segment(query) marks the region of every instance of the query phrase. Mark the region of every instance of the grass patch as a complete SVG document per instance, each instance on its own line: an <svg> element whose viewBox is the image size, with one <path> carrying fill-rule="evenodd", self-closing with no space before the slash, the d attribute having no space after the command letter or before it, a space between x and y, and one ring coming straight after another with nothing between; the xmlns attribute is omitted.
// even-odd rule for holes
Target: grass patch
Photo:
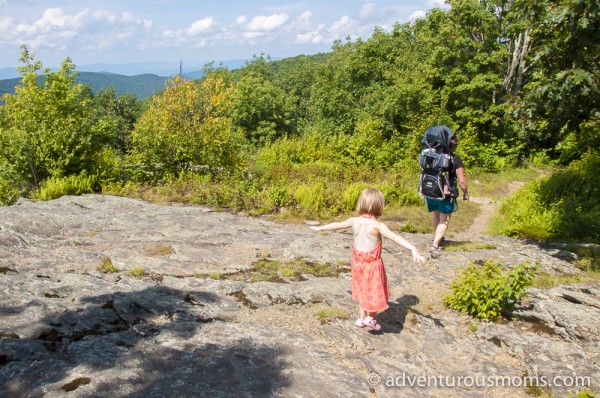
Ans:
<svg viewBox="0 0 600 398"><path fill-rule="evenodd" d="M600 245L594 244L589 244L579 245L569 244L571 245L566 245L565 250L575 253L579 258L579 259L573 263L576 267L584 271L590 271L600 273Z"/></svg>
<svg viewBox="0 0 600 398"><path fill-rule="evenodd" d="M119 268L113 264L110 258L106 257L101 260L101 264L96 268L98 272L107 273L114 273L119 272Z"/></svg>
<svg viewBox="0 0 600 398"><path fill-rule="evenodd" d="M170 245L160 244L161 243L148 247L143 250L149 255L154 256L163 256L168 255L174 253L174 249Z"/></svg>
<svg viewBox="0 0 600 398"><path fill-rule="evenodd" d="M444 247L444 251L449 252L465 252L479 250L488 250L495 249L495 247L488 243L464 242L447 242Z"/></svg>
<svg viewBox="0 0 600 398"><path fill-rule="evenodd" d="M321 323L321 324L325 324L330 322L334 319L348 319L349 317L345 309L337 307L326 306L328 307L322 307L316 310L315 314Z"/></svg>
<svg viewBox="0 0 600 398"><path fill-rule="evenodd" d="M495 173L483 172L476 170L471 171L467 170L467 176L469 192L472 197L485 197L497 200L501 199L510 194L509 189L511 182L518 181L525 183L532 181L539 177L541 173L545 173L549 170L535 170L531 168L516 168L506 170L500 173Z"/></svg>
<svg viewBox="0 0 600 398"><path fill-rule="evenodd" d="M549 289L559 285L586 283L600 283L600 273L594 272L585 272L578 275L570 275L566 274L552 275L545 273L539 273L534 279L532 283L532 287L543 289Z"/></svg>
<svg viewBox="0 0 600 398"><path fill-rule="evenodd" d="M142 277L145 273L145 271L143 267L141 266L135 265L137 266L133 266L129 271L129 275L135 277Z"/></svg>
<svg viewBox="0 0 600 398"><path fill-rule="evenodd" d="M81 195L87 193L93 193L97 184L95 178L90 176L74 176L50 178L42 182L38 188L30 193L30 199L46 201L58 198L67 195Z"/></svg>
<svg viewBox="0 0 600 398"><path fill-rule="evenodd" d="M305 279L303 275L313 275L317 277L335 277L341 273L350 272L348 266L337 263L333 265L321 263L311 262L304 259L289 259L284 261L274 260L264 257L257 261L251 269L230 273L195 274L196 278L209 278L217 280L221 280L226 279L249 283L260 282L271 282L284 283L288 281L301 281Z"/></svg>

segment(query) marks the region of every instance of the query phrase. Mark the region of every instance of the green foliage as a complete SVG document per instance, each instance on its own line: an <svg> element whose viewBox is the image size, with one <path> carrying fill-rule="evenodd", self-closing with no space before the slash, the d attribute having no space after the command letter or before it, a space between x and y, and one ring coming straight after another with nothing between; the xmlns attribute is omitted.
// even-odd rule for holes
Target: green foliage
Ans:
<svg viewBox="0 0 600 398"><path fill-rule="evenodd" d="M136 125L132 135L132 161L140 167L141 179L155 181L172 176L176 176L185 171L194 170L201 174L229 174L238 172L244 166L243 138L234 127L230 118L226 116L233 97L233 88L220 77L208 77L200 83L185 81L179 76L170 81L162 95L154 97L151 107Z"/></svg>
<svg viewBox="0 0 600 398"><path fill-rule="evenodd" d="M335 319L348 319L347 311L341 308L337 307L326 306L328 307L322 307L316 310L316 316L322 324L326 324Z"/></svg>
<svg viewBox="0 0 600 398"><path fill-rule="evenodd" d="M130 276L138 278L141 277L146 273L144 268L142 266L136 265L129 270L129 274Z"/></svg>
<svg viewBox="0 0 600 398"><path fill-rule="evenodd" d="M66 177L52 177L42 182L38 188L30 193L31 199L46 201L58 198L65 195L81 195L87 193L93 193L96 189L96 181L95 177L84 175L77 176L73 175Z"/></svg>
<svg viewBox="0 0 600 398"><path fill-rule="evenodd" d="M48 178L62 179L71 176L94 176L96 189L119 194L204 203L221 208L246 210L253 214L276 213L283 208L301 216L335 216L353 209L357 188L376 185L384 192L389 208L409 230L425 231L424 223L412 214L421 201L416 193L417 160L422 133L431 125L444 124L457 131L461 144L457 147L468 171L505 172L526 158L537 167L569 163L600 147L598 55L600 8L597 3L584 0L492 1L457 0L449 2L450 9L432 9L426 17L385 30L377 28L369 39L336 41L330 53L273 62L262 54L237 71L206 66L203 79L192 83L179 77L169 81L164 92L142 103L130 95L117 96L120 87L97 91L80 83L69 58L57 72L46 69L23 47L20 85L14 94L4 96L0 110L0 204L9 205ZM595 172L571 169L520 192L505 211L507 224L499 229L506 234L544 239L598 239L598 209L589 198L598 195L589 179ZM473 210L467 202L452 225L458 226L461 217Z"/></svg>
<svg viewBox="0 0 600 398"><path fill-rule="evenodd" d="M0 108L0 157L2 161L0 168L0 178L14 183L15 189L0 188L0 195L5 203L10 203L15 193L36 188L42 182L48 178L60 179L64 177L83 175L93 175L105 165L97 165L98 155L104 150L103 146L111 140L112 128L109 118L96 119L93 115L93 101L89 87L75 83L75 66L68 57L62 62L60 70L56 72L46 69L41 77L38 73L42 68L41 62L35 60L24 45L21 60L23 66L19 68L22 78L13 95L3 96L4 104Z"/></svg>
<svg viewBox="0 0 600 398"><path fill-rule="evenodd" d="M291 166L297 164L303 164L315 162L326 158L326 148L325 150L326 141L319 133L313 130L300 137L282 138L266 145L259 149L256 157L256 161L259 166Z"/></svg>
<svg viewBox="0 0 600 398"><path fill-rule="evenodd" d="M114 273L119 272L119 268L113 264L111 259L108 257L101 259L101 263L97 268L98 271L104 273Z"/></svg>
<svg viewBox="0 0 600 398"><path fill-rule="evenodd" d="M342 194L342 207L343 211L347 211L349 212L355 210L358 199L361 193L364 189L368 187L367 183L362 182L360 183L353 183L347 186Z"/></svg>
<svg viewBox="0 0 600 398"><path fill-rule="evenodd" d="M104 90L99 91L93 98L93 109L91 117L94 121L94 127L103 132L97 136L102 140L101 145L106 148L111 148L117 150L122 153L126 152L130 142L130 136L135 123L142 114L142 103L138 101L133 95L124 95L117 97L116 90L112 86Z"/></svg>
<svg viewBox="0 0 600 398"><path fill-rule="evenodd" d="M263 144L268 143L283 135L287 134L290 130L289 126L290 122L289 117L288 102L286 102L286 93L263 76L251 75L245 77L237 84L232 117L234 124L244 130L248 139L255 144Z"/></svg>
<svg viewBox="0 0 600 398"><path fill-rule="evenodd" d="M296 188L294 193L295 199L299 206L312 212L317 214L324 208L325 202L324 190L325 186L322 182L310 184L301 184Z"/></svg>
<svg viewBox="0 0 600 398"><path fill-rule="evenodd" d="M274 260L264 257L257 261L252 269L227 274L197 275L197 277L209 277L213 279L225 279L245 282L250 283L267 281L274 282L285 282L285 278L293 280L304 280L303 275L313 275L317 277L333 277L343 272L348 272L347 267L339 265L332 265L321 263L316 263L297 258L289 259L284 261Z"/></svg>
<svg viewBox="0 0 600 398"><path fill-rule="evenodd" d="M504 203L496 220L494 220L495 231L508 236L517 236L535 239L568 240L589 240L595 242L600 241L600 202L598 198L600 194L597 178L600 172L600 155L594 152L589 152L581 160L573 162L569 167L557 171L542 179L535 181L519 191Z"/></svg>
<svg viewBox="0 0 600 398"><path fill-rule="evenodd" d="M21 195L26 189L26 181L20 176L13 166L4 161L0 160L0 206L8 206L14 204Z"/></svg>
<svg viewBox="0 0 600 398"><path fill-rule="evenodd" d="M451 242L447 242L444 247L444 251L449 252L469 251L480 250L491 250L495 248L494 246L488 243L464 242L457 242L459 243Z"/></svg>
<svg viewBox="0 0 600 398"><path fill-rule="evenodd" d="M596 398L596 394L592 391L588 390L583 389L585 390L581 390L576 394L575 398Z"/></svg>
<svg viewBox="0 0 600 398"><path fill-rule="evenodd" d="M501 316L502 312L510 308L514 301L520 299L524 294L526 289L531 285L538 267L524 262L505 274L501 269L502 264L491 261L485 262L473 262L461 271L460 276L449 284L452 292L444 298L444 303L452 308L478 318L484 319L495 320Z"/></svg>
<svg viewBox="0 0 600 398"><path fill-rule="evenodd" d="M563 164L577 158L586 151L595 147L588 147L586 143L598 143L598 128L589 130L585 125L596 118L595 126L600 108L600 78L598 58L600 42L600 34L597 27L600 23L600 7L598 3L585 0L565 0L557 1L545 0L540 2L527 17L533 22L532 37L532 67L528 81L521 96L523 101L517 109L519 119L523 121L523 127L532 150L551 149L555 158L560 158ZM573 146L576 142L580 148Z"/></svg>

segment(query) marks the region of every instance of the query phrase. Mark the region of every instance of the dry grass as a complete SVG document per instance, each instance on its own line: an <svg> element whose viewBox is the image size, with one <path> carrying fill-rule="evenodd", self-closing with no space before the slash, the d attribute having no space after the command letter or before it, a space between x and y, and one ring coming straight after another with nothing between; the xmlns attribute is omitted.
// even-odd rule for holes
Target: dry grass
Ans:
<svg viewBox="0 0 600 398"><path fill-rule="evenodd" d="M168 255L174 253L174 250L172 246L160 243L158 243L151 246L147 247L144 248L144 252L147 254L151 256L163 256Z"/></svg>

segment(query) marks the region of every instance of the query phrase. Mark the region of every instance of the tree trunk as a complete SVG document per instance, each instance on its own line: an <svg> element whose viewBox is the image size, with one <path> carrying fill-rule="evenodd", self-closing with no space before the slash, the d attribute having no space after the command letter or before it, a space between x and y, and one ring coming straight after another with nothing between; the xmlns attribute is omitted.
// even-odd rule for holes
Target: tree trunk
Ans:
<svg viewBox="0 0 600 398"><path fill-rule="evenodd" d="M512 54L509 60L508 70L503 82L503 88L506 93L514 94L522 88L523 77L529 67L526 64L526 57L531 47L529 29L521 32L513 42L511 46L513 49Z"/></svg>

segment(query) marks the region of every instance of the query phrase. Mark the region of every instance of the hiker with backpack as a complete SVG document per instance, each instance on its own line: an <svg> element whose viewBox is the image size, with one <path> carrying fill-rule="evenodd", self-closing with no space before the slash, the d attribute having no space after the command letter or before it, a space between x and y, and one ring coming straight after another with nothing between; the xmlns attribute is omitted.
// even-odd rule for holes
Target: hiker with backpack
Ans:
<svg viewBox="0 0 600 398"><path fill-rule="evenodd" d="M432 223L434 230L434 239L430 250L432 254L442 250L440 244L444 242L444 237L449 225L451 214L458 210L457 198L459 185L463 195L463 200L469 199L463 161L454 153L458 144L458 136L445 126L438 125L428 128L422 140L423 147L419 161L421 168L421 175L419 185L419 193L426 201L428 212L433 213Z"/></svg>

